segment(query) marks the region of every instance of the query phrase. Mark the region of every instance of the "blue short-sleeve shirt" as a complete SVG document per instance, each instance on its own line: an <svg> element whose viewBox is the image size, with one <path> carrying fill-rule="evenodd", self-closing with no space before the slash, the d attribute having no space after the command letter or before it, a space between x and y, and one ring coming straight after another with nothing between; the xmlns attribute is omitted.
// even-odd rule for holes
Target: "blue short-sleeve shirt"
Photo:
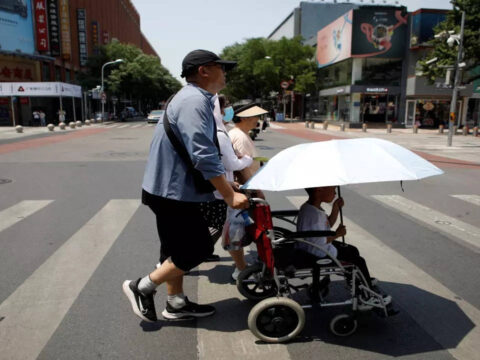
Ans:
<svg viewBox="0 0 480 360"><path fill-rule="evenodd" d="M215 130L215 120L213 115L214 101L214 95L193 84L186 84L173 98L168 106L167 113L172 130L185 146L195 168L201 172L206 180L226 173L214 142ZM173 147L164 130L163 119L160 119L155 128L142 185L143 189L152 194L170 199L189 202L196 202L211 201L215 199L213 194L199 193L194 186L193 178L185 164Z"/></svg>

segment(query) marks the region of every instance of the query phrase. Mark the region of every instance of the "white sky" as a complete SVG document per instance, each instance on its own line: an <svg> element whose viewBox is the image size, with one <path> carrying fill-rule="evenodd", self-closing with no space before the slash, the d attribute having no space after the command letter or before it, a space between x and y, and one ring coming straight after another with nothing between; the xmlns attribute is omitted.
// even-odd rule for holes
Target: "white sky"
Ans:
<svg viewBox="0 0 480 360"><path fill-rule="evenodd" d="M169 69L173 76L180 80L182 58L190 51L196 49L205 49L218 53L226 46L254 37L266 37L300 4L300 0L131 0L140 14L142 31L162 59L162 64ZM397 0L401 4L407 6L409 11L414 11L420 8L430 8L451 9L450 0ZM394 4L394 0L385 0L390 4ZM365 0L364 3L369 4L371 0ZM384 1L375 0L376 4Z"/></svg>

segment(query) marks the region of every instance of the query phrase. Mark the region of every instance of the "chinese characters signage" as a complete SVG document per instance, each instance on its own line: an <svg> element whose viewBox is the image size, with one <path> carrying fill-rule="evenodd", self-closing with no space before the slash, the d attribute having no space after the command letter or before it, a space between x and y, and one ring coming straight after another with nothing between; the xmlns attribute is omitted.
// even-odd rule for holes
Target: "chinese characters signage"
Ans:
<svg viewBox="0 0 480 360"><path fill-rule="evenodd" d="M45 52L49 50L47 26L47 20L46 5L45 0L34 0L34 14L35 20L36 34L37 50L41 52Z"/></svg>
<svg viewBox="0 0 480 360"><path fill-rule="evenodd" d="M71 56L71 37L70 28L69 5L69 0L59 0L60 16L61 41L62 47L62 56L64 60L70 60Z"/></svg>
<svg viewBox="0 0 480 360"><path fill-rule="evenodd" d="M50 51L52 56L60 56L60 27L58 13L58 7L57 0L47 0L47 9L48 25L50 45Z"/></svg>
<svg viewBox="0 0 480 360"><path fill-rule="evenodd" d="M87 46L86 23L86 9L77 9L77 22L78 32L79 54L79 60L80 66L86 66L88 55Z"/></svg>
<svg viewBox="0 0 480 360"><path fill-rule="evenodd" d="M99 38L99 25L97 21L92 21L91 26L92 24L92 38L93 50L95 54L98 54Z"/></svg>
<svg viewBox="0 0 480 360"><path fill-rule="evenodd" d="M40 81L40 76L38 66L35 62L27 60L23 61L11 61L3 57L0 61L0 82L30 81Z"/></svg>

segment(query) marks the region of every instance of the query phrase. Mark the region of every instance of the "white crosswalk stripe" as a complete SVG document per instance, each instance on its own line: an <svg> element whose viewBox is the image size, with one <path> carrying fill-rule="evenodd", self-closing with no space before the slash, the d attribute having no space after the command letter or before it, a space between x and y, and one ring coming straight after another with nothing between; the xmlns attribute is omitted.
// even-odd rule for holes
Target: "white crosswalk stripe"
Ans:
<svg viewBox="0 0 480 360"><path fill-rule="evenodd" d="M389 207L393 208L402 214L415 220L415 221L423 223L440 231L454 237L459 243L466 244L476 252L480 252L480 228L471 225L454 218L446 215L398 195L374 195L373 198Z"/></svg>
<svg viewBox="0 0 480 360"><path fill-rule="evenodd" d="M458 344L455 348L451 348L451 334L461 333L460 329L462 325L447 320L433 310L419 304L420 300L411 298L395 299L401 308L407 309L410 316L433 338L453 355L456 359L478 359L478 344L480 344L480 311L469 303L461 298L407 259L386 245L381 241L344 216L344 223L348 232L346 241L359 248L361 255L366 259L370 272L374 275L381 274L380 281L386 281L394 283L411 285L447 300L456 303L473 324L473 328ZM297 208L305 201L306 197L293 197L286 197ZM327 212L331 210L324 208Z"/></svg>
<svg viewBox="0 0 480 360"><path fill-rule="evenodd" d="M35 359L53 334L77 297L106 254L137 209L141 203L137 200L127 199L118 200L114 199L109 201L100 211L54 253L21 285L0 305L0 315L2 319L0 329L0 340L1 358L8 359Z"/></svg>
<svg viewBox="0 0 480 360"><path fill-rule="evenodd" d="M475 205L480 206L480 195L450 195L453 197L457 198Z"/></svg>
<svg viewBox="0 0 480 360"><path fill-rule="evenodd" d="M0 231L2 231L13 225L43 208L52 202L54 200L26 200L18 203L4 210L0 211Z"/></svg>

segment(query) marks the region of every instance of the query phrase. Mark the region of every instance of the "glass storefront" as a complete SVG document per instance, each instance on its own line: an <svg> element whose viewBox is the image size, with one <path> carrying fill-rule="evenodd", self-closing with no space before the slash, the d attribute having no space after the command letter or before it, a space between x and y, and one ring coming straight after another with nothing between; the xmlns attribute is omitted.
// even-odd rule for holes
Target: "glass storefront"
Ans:
<svg viewBox="0 0 480 360"><path fill-rule="evenodd" d="M320 97L318 111L320 120L335 121L349 121L350 113L350 95L336 95L332 96L326 96Z"/></svg>
<svg viewBox="0 0 480 360"><path fill-rule="evenodd" d="M398 97L393 95L383 94L361 94L361 122L370 123L385 123L389 122L394 123L398 121L397 117L398 107L397 105L398 101Z"/></svg>
<svg viewBox="0 0 480 360"><path fill-rule="evenodd" d="M440 99L414 99L412 100L407 100L407 104L405 126L410 127L414 125L425 128L437 128L441 125L448 126L450 107L450 100ZM461 108L462 110L461 101L458 101L456 110L457 114L457 119L462 119Z"/></svg>

